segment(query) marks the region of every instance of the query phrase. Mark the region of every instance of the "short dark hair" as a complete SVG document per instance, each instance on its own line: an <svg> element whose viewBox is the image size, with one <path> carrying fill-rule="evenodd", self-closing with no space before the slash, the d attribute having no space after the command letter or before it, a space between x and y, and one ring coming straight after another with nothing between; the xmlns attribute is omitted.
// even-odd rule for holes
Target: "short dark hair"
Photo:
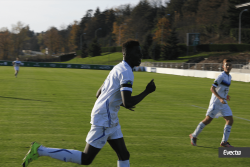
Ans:
<svg viewBox="0 0 250 167"><path fill-rule="evenodd" d="M124 44L123 42L122 49L123 56L125 56L129 55L132 50L135 46L140 46L139 42L135 40L130 40L126 41Z"/></svg>
<svg viewBox="0 0 250 167"><path fill-rule="evenodd" d="M231 62L231 60L229 59L224 59L223 62L223 64L227 62Z"/></svg>

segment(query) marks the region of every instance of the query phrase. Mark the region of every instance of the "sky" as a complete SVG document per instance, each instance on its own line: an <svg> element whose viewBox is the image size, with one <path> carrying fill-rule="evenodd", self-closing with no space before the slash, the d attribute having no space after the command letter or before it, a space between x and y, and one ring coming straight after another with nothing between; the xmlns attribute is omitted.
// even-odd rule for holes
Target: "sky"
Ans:
<svg viewBox="0 0 250 167"><path fill-rule="evenodd" d="M137 5L141 0L0 0L0 29L6 27L11 32L12 25L17 25L18 20L25 25L29 25L30 29L37 33L39 33L43 31L47 31L52 26L57 28L60 30L66 28L69 24L73 24L75 20L79 22L85 14L87 10L92 9L94 12L98 6L101 12L105 11L104 10L117 7L121 5L130 4L133 6Z"/></svg>

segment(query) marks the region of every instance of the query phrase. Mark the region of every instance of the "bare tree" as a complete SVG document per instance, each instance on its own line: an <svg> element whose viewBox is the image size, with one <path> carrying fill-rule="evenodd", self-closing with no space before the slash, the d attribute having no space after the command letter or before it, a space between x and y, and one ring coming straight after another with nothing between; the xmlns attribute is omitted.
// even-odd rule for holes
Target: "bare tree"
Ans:
<svg viewBox="0 0 250 167"><path fill-rule="evenodd" d="M16 25L12 25L12 36L14 51L14 55L17 56L19 55L21 51L25 41L29 40L28 34L29 28L29 26L25 26L24 23L23 23L19 21Z"/></svg>
<svg viewBox="0 0 250 167"><path fill-rule="evenodd" d="M1 28L0 31L0 59L7 60L8 58L8 54L10 50L11 40L11 35L7 28Z"/></svg>
<svg viewBox="0 0 250 167"><path fill-rule="evenodd" d="M54 27L52 27L48 30L47 30L44 36L44 42L48 49L50 55L51 54L55 54L59 52L60 50L61 37L58 32L58 30Z"/></svg>

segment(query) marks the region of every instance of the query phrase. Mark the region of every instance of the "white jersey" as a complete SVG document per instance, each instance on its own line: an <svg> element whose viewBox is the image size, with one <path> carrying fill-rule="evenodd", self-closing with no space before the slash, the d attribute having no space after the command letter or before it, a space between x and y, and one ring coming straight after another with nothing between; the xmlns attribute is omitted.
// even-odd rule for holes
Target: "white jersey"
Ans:
<svg viewBox="0 0 250 167"><path fill-rule="evenodd" d="M226 99L227 95L229 91L229 87L231 83L231 76L230 74L228 75L223 71L215 80L213 84L213 85L219 96ZM213 103L219 103L219 104L221 103L217 97L212 93L212 96L210 102L210 106Z"/></svg>
<svg viewBox="0 0 250 167"><path fill-rule="evenodd" d="M121 92L122 91L131 91L132 93L132 88L134 77L132 69L127 62L123 61L122 62L115 66L110 72L106 79L102 88L100 96L98 97L92 110L91 117L91 124L94 125L107 127L111 127L113 125L117 124L119 121L118 116L118 112L122 103Z"/></svg>
<svg viewBox="0 0 250 167"><path fill-rule="evenodd" d="M14 67L19 67L21 65L21 61L13 61Z"/></svg>

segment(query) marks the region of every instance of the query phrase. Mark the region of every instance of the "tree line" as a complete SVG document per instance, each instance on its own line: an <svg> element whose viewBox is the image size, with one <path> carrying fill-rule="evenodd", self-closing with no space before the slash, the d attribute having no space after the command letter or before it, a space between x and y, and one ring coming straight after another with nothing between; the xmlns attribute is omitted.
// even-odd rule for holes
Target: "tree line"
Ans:
<svg viewBox="0 0 250 167"><path fill-rule="evenodd" d="M137 5L133 6L126 4L113 8L100 11L99 6L94 10L90 9L86 11L80 21L75 21L71 24L63 28L59 29L55 27L50 28L44 32L36 33L30 30L29 26L19 22L15 25L13 25L11 30L4 28L0 28L0 59L6 59L17 56L22 54L22 50L28 50L39 51L45 53L47 47L49 55L73 52L79 50L82 57L99 55L101 50L100 47L121 46L122 43L129 39L136 39L141 43L143 52L143 58L164 59L175 59L179 54L177 44L186 43L186 33L200 33L200 44L214 44L237 43L239 23L239 15L241 11L250 7L235 8L235 5L249 2L246 0L164 0L141 0ZM241 21L242 43L250 43L250 11L242 13Z"/></svg>

